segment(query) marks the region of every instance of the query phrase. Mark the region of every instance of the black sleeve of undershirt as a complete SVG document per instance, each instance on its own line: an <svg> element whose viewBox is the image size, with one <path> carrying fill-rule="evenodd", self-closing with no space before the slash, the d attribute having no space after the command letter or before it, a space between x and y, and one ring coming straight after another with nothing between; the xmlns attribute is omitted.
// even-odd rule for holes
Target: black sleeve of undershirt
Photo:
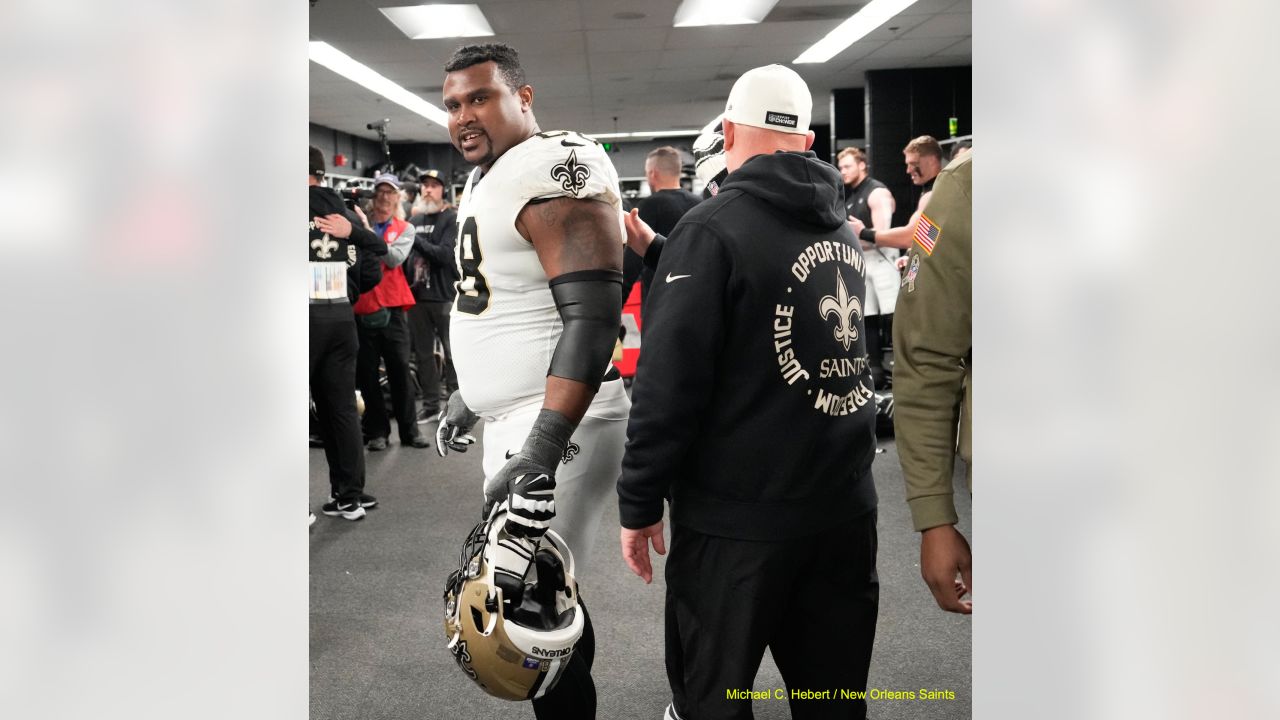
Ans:
<svg viewBox="0 0 1280 720"><path fill-rule="evenodd" d="M665 244L667 239L664 235L656 234L648 249L643 259L644 265L652 270L656 270Z"/></svg>

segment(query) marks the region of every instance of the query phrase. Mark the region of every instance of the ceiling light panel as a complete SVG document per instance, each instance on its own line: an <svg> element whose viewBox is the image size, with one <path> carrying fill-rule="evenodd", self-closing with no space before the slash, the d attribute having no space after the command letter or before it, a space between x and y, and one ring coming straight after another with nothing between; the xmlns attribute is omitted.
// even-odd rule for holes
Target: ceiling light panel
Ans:
<svg viewBox="0 0 1280 720"><path fill-rule="evenodd" d="M918 0L872 0L795 59L792 63L824 63L884 23L915 3Z"/></svg>
<svg viewBox="0 0 1280 720"><path fill-rule="evenodd" d="M448 127L448 115L443 110L409 91L325 42L309 42L309 59L314 62L444 127Z"/></svg>
<svg viewBox="0 0 1280 720"><path fill-rule="evenodd" d="M673 27L690 27L699 26L753 24L761 22L770 11L777 4L778 0L738 0L734 2L723 2L723 0L683 0L675 13Z"/></svg>
<svg viewBox="0 0 1280 720"><path fill-rule="evenodd" d="M494 32L479 6L474 4L431 4L427 5L390 7L378 9L410 39L423 39L492 36Z"/></svg>

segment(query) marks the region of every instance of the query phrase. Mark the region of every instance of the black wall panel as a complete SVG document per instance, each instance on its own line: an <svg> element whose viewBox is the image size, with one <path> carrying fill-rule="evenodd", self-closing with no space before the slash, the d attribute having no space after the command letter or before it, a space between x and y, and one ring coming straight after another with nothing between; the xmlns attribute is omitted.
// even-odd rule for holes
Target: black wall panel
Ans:
<svg viewBox="0 0 1280 720"><path fill-rule="evenodd" d="M369 176L373 167L382 162L382 155L379 141L356 136L313 123L309 123L309 144L318 148L324 153L327 168L334 172L346 175ZM345 167L337 168L333 167L333 158L335 154L342 154L348 157L348 163Z"/></svg>
<svg viewBox="0 0 1280 720"><path fill-rule="evenodd" d="M949 117L958 118L957 136L972 134L972 67L960 67L878 70L866 72L866 99L868 107L867 148L872 176L887 184L896 199L894 226L905 224L914 210L921 194L906 175L902 149L912 138L928 134L942 141L949 137Z"/></svg>

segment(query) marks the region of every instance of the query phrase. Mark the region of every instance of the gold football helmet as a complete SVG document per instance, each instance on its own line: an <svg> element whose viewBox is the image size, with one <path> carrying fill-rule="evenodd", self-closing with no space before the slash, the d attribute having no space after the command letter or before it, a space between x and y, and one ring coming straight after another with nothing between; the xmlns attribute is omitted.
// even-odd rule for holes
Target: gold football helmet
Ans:
<svg viewBox="0 0 1280 720"><path fill-rule="evenodd" d="M566 668L584 628L584 612L579 608L572 553L560 536L550 529L540 539L515 537L506 531L507 501L496 505L488 518L472 529L462 547L459 569L450 574L444 592L444 624L448 645L461 669L487 693L500 698L517 701L540 698L555 685Z"/></svg>

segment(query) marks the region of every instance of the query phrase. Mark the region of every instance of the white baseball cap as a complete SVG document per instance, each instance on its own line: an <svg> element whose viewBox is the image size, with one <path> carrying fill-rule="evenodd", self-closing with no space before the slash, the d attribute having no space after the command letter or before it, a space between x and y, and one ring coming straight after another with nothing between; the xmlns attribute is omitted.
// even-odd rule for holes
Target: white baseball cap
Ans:
<svg viewBox="0 0 1280 720"><path fill-rule="evenodd" d="M809 130L812 108L812 98L807 83L794 71L777 63L747 71L735 83L729 95L724 115L725 119L733 123L789 133L806 134Z"/></svg>

